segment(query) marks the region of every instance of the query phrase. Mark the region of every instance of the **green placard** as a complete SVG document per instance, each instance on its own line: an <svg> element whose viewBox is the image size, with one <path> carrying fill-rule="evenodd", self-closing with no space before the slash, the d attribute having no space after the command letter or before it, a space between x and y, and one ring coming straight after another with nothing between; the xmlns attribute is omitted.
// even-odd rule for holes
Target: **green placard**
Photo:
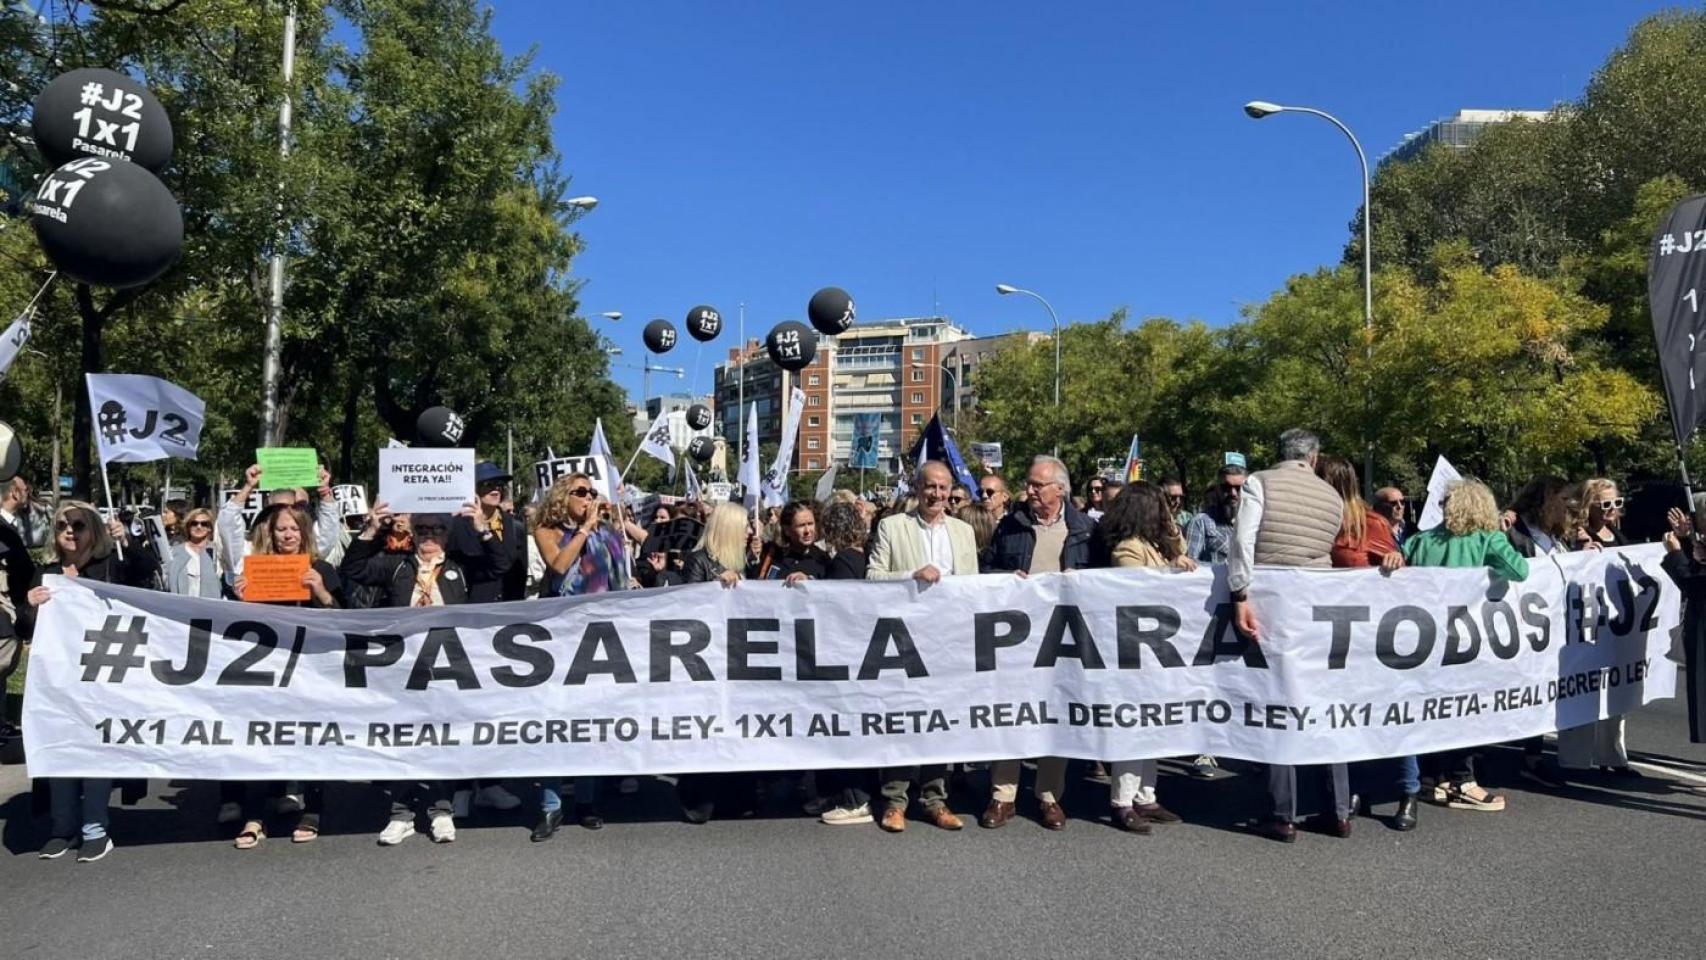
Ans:
<svg viewBox="0 0 1706 960"><path fill-rule="evenodd" d="M319 487L319 467L316 450L312 448L262 448L256 450L256 462L263 468L260 483L261 489L270 490L298 487L312 489Z"/></svg>

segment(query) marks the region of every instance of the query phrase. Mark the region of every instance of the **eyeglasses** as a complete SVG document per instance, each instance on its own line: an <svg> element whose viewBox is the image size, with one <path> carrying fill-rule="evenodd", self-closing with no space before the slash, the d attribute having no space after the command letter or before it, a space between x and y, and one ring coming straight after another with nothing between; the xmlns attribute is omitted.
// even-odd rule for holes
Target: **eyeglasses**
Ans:
<svg viewBox="0 0 1706 960"><path fill-rule="evenodd" d="M1029 489L1040 489L1055 484L1055 480L1035 481L1026 479L1026 487Z"/></svg>
<svg viewBox="0 0 1706 960"><path fill-rule="evenodd" d="M998 493L998 488L992 486L990 487L984 487L980 488L982 495L987 498L996 496Z"/></svg>
<svg viewBox="0 0 1706 960"><path fill-rule="evenodd" d="M966 498L961 496L950 496L947 501L951 504L958 505L966 502Z"/></svg>
<svg viewBox="0 0 1706 960"><path fill-rule="evenodd" d="M597 494L596 490L586 487L578 487L569 491L570 496L578 498L587 498L591 497L595 498Z"/></svg>
<svg viewBox="0 0 1706 960"><path fill-rule="evenodd" d="M1105 489L1103 485L1093 485L1088 488L1091 493L1101 493Z"/></svg>
<svg viewBox="0 0 1706 960"><path fill-rule="evenodd" d="M1624 502L1624 497L1618 497L1601 500L1598 503L1602 511L1607 511L1615 509L1622 509Z"/></svg>
<svg viewBox="0 0 1706 960"><path fill-rule="evenodd" d="M413 532L418 535L442 535L446 533L448 527L441 525L417 525L413 526Z"/></svg>
<svg viewBox="0 0 1706 960"><path fill-rule="evenodd" d="M212 523L205 520L192 520L187 523L187 528L212 528Z"/></svg>
<svg viewBox="0 0 1706 960"><path fill-rule="evenodd" d="M84 533L88 528L84 520L75 520L67 521L63 519L55 522L54 528L56 533L61 533L69 530L77 534Z"/></svg>
<svg viewBox="0 0 1706 960"><path fill-rule="evenodd" d="M1166 498L1170 503L1177 504L1182 502L1183 496L1182 494L1166 494Z"/></svg>
<svg viewBox="0 0 1706 960"><path fill-rule="evenodd" d="M506 484L502 481L489 481L477 486L478 491L482 493L489 493L495 491L502 490Z"/></svg>

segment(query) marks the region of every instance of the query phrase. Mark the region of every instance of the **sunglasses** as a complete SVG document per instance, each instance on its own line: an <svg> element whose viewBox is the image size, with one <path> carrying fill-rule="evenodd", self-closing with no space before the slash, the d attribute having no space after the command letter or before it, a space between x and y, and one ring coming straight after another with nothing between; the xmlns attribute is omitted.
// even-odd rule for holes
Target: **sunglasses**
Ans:
<svg viewBox="0 0 1706 960"><path fill-rule="evenodd" d="M448 527L441 525L415 525L413 528L414 533L418 535L442 535L446 533Z"/></svg>
<svg viewBox="0 0 1706 960"><path fill-rule="evenodd" d="M1621 509L1624 504L1624 497L1618 497L1601 500L1597 503L1603 511L1607 511L1615 509Z"/></svg>
<svg viewBox="0 0 1706 960"><path fill-rule="evenodd" d="M192 520L187 523L187 528L212 528L212 523L205 520Z"/></svg>
<svg viewBox="0 0 1706 960"><path fill-rule="evenodd" d="M1183 496L1182 494L1166 494L1166 499L1172 503L1176 504L1182 502Z"/></svg>
<svg viewBox="0 0 1706 960"><path fill-rule="evenodd" d="M1104 491L1104 486L1100 485L1093 485L1088 489L1092 493L1099 493Z"/></svg>
<svg viewBox="0 0 1706 960"><path fill-rule="evenodd" d="M568 491L570 496L578 498L596 498L597 494L596 490L586 487L578 487Z"/></svg>
<svg viewBox="0 0 1706 960"><path fill-rule="evenodd" d="M950 496L947 501L951 504L962 504L966 502L966 498L959 496Z"/></svg>
<svg viewBox="0 0 1706 960"><path fill-rule="evenodd" d="M87 524L82 520L75 520L67 521L63 519L55 522L54 527L56 533L63 532L69 530L80 535L88 529Z"/></svg>
<svg viewBox="0 0 1706 960"><path fill-rule="evenodd" d="M998 488L994 487L983 487L981 490L982 495L986 497L992 497L998 494Z"/></svg>

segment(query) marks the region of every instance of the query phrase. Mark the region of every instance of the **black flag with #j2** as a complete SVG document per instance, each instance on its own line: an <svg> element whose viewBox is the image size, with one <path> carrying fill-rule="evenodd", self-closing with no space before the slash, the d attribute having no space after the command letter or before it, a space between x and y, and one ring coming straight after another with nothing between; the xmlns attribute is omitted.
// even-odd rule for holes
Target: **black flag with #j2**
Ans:
<svg viewBox="0 0 1706 960"><path fill-rule="evenodd" d="M1650 258L1648 289L1658 355L1677 442L1680 448L1706 415L1706 329L1701 326L1700 300L1706 296L1706 195L1697 195L1675 205L1655 235Z"/></svg>

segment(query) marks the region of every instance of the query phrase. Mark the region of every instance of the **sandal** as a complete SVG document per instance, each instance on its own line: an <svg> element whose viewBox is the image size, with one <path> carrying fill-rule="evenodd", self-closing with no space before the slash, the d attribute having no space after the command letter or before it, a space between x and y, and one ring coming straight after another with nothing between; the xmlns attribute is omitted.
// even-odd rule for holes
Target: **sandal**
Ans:
<svg viewBox="0 0 1706 960"><path fill-rule="evenodd" d="M312 842L318 838L320 834L318 816L310 813L304 813L292 833L291 842L298 844Z"/></svg>
<svg viewBox="0 0 1706 960"><path fill-rule="evenodd" d="M1502 795L1493 793L1480 786L1474 781L1465 781L1447 787L1447 806L1453 809L1473 810L1487 812L1497 812L1505 810L1506 800Z"/></svg>
<svg viewBox="0 0 1706 960"><path fill-rule="evenodd" d="M234 843L235 849L250 850L257 848L266 838L264 826L260 821L246 821L243 828L236 837Z"/></svg>

